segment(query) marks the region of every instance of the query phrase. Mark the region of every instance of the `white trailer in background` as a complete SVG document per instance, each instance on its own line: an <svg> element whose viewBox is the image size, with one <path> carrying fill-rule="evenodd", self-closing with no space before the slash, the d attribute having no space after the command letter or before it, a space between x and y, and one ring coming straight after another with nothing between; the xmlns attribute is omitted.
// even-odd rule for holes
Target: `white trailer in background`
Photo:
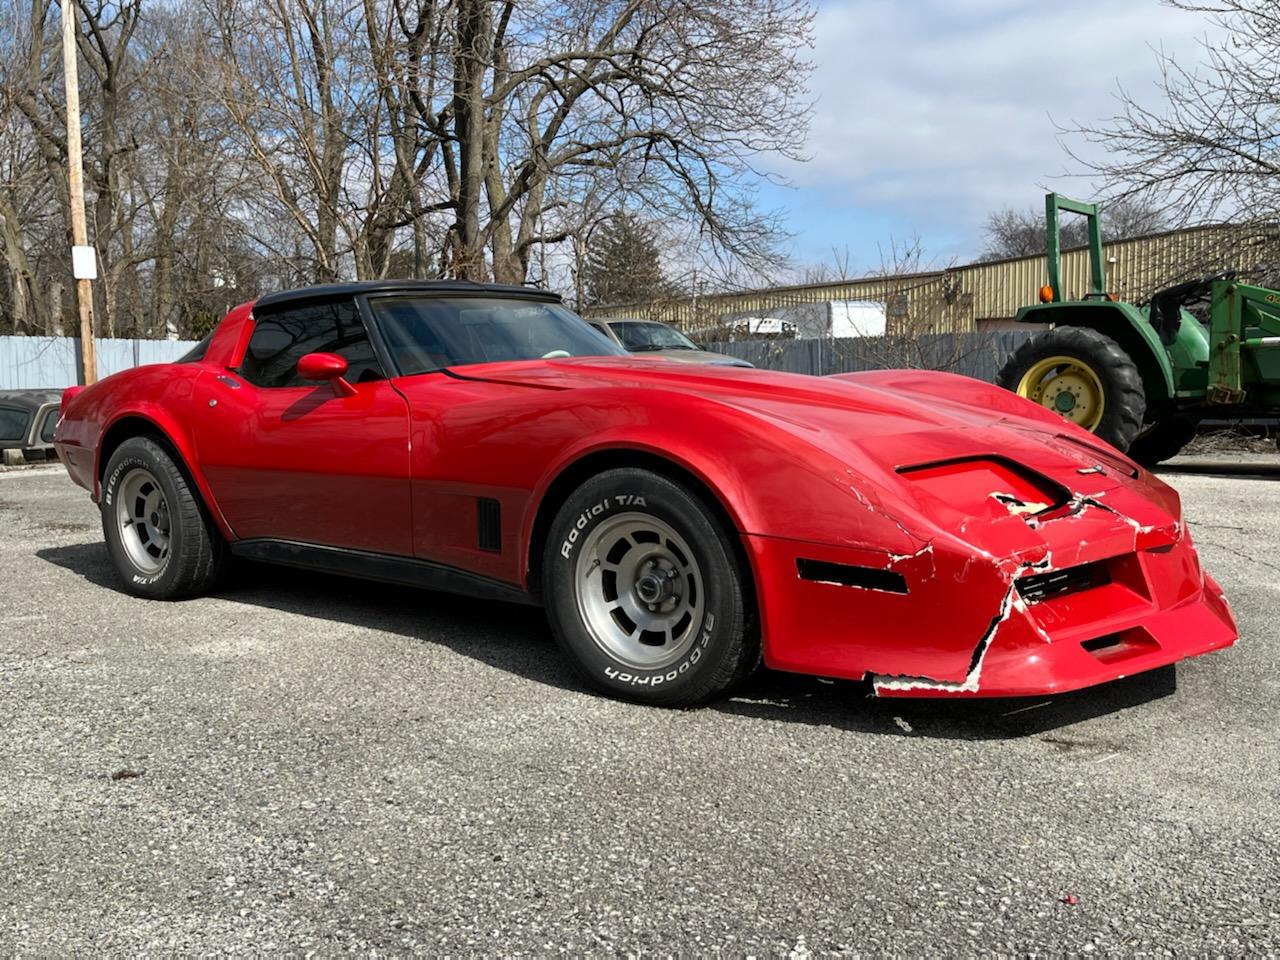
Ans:
<svg viewBox="0 0 1280 960"><path fill-rule="evenodd" d="M831 301L830 308L830 330L827 335L833 338L874 337L886 335L886 307L881 301Z"/></svg>

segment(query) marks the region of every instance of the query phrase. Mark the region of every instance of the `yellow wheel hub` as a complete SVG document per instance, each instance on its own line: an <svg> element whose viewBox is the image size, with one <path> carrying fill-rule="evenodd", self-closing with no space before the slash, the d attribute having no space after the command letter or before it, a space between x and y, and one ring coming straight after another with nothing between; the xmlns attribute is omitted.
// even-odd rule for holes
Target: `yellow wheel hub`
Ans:
<svg viewBox="0 0 1280 960"><path fill-rule="evenodd" d="M1102 419L1105 406L1105 398L1101 378L1088 364L1077 358L1065 356L1057 356L1044 359L1032 365L1018 382L1017 393L1055 412L1090 431L1095 431Z"/></svg>

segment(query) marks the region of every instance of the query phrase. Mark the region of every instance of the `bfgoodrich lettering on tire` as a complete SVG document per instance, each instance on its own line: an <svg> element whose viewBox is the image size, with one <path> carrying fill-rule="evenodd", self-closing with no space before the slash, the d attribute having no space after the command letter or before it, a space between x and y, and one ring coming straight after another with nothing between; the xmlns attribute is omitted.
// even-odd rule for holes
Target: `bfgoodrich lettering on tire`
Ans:
<svg viewBox="0 0 1280 960"><path fill-rule="evenodd" d="M585 482L560 508L550 529L543 562L543 590L552 629L557 641L588 681L611 694L633 700L671 706L690 706L722 694L754 669L760 659L748 576L734 548L733 534L695 492L659 474L629 468L607 471Z"/></svg>
<svg viewBox="0 0 1280 960"><path fill-rule="evenodd" d="M100 510L109 554L128 592L151 599L171 599L203 593L214 586L225 558L225 544L184 475L165 448L148 437L134 437L123 442L111 456L103 477Z"/></svg>

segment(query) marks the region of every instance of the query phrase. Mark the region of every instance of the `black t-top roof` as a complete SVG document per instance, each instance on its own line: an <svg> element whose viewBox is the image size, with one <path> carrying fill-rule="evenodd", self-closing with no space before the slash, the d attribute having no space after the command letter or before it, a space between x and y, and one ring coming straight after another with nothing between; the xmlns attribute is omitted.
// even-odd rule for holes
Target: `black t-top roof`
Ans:
<svg viewBox="0 0 1280 960"><path fill-rule="evenodd" d="M553 292L534 287L486 283L462 280L392 280L388 279L327 284L293 289L264 295L254 303L257 308L269 307L320 299L334 299L372 293L405 293L487 295L516 297L561 303L561 297Z"/></svg>

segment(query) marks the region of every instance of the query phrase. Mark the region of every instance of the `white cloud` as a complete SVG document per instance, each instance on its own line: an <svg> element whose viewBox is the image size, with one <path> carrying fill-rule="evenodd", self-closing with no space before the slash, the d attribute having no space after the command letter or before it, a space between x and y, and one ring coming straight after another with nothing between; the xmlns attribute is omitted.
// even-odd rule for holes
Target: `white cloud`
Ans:
<svg viewBox="0 0 1280 960"><path fill-rule="evenodd" d="M911 224L929 239L930 234L973 248L987 212L1005 206L1024 207L1038 204L1042 186L1087 194L1089 185L1059 176L1070 171L1071 162L1058 142L1055 123L1094 121L1115 113L1117 82L1142 98L1154 97L1158 69L1153 44L1186 59L1198 58L1197 40L1211 25L1204 17L1172 9L1155 0L1079 0L1069 3L1040 0L900 0L829 0L818 9L812 88L818 100L808 145L811 162L780 167L806 195L817 190L834 202Z"/></svg>

